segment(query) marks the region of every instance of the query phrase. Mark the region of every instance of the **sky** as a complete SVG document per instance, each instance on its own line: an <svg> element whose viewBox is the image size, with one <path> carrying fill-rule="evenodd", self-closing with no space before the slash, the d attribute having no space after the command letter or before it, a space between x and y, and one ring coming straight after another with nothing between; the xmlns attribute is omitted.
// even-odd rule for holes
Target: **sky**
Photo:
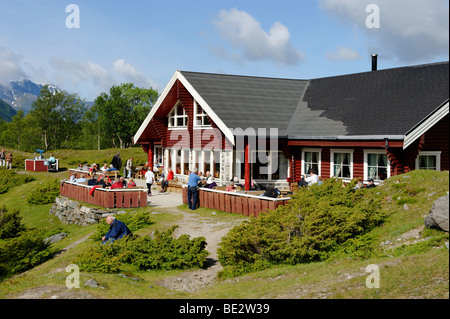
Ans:
<svg viewBox="0 0 450 319"><path fill-rule="evenodd" d="M144 1L34 0L0 0L0 85L25 78L41 84L52 83L91 102L102 92L107 92L112 85L131 82L140 87L152 87L161 93L176 70L296 79L309 79L371 71L371 54L378 53L378 68L383 69L445 61L449 61L449 0L284 0L270 1L239 0Z"/></svg>

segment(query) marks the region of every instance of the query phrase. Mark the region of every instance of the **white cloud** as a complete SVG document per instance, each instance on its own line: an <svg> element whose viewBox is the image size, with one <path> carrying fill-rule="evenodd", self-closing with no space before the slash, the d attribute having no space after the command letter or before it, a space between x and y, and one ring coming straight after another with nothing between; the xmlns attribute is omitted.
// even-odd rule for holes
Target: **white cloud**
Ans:
<svg viewBox="0 0 450 319"><path fill-rule="evenodd" d="M361 58L360 54L356 51L344 46L342 46L337 48L336 52L330 51L327 52L327 58L332 61L351 60L356 60Z"/></svg>
<svg viewBox="0 0 450 319"><path fill-rule="evenodd" d="M104 88L108 87L114 84L115 80L111 76L107 70L99 65L88 61L74 61L67 59L62 59L54 57L50 57L50 65L58 71L62 71L68 73L69 77L67 78L71 83L75 85L81 82L91 82L96 86Z"/></svg>
<svg viewBox="0 0 450 319"><path fill-rule="evenodd" d="M363 32L367 39L367 44L368 53L377 53L382 57L408 63L428 60L448 56L449 40L449 7L448 0L436 0L430 1L418 0L319 0L320 7L331 15L337 17L342 23L352 25ZM366 28L366 18L371 14L365 10L370 3L378 6L379 10L380 24L379 28Z"/></svg>
<svg viewBox="0 0 450 319"><path fill-rule="evenodd" d="M23 58L21 55L15 53L9 48L0 45L0 84L7 85L12 81L16 81L26 78L28 77L20 65Z"/></svg>
<svg viewBox="0 0 450 319"><path fill-rule="evenodd" d="M115 72L126 80L126 82L133 82L136 86L141 87L149 88L150 87L156 88L156 84L151 80L145 77L143 74L130 64L126 63L124 59L116 59L113 64L113 68Z"/></svg>
<svg viewBox="0 0 450 319"><path fill-rule="evenodd" d="M218 15L217 19L213 22L223 39L227 40L239 53L245 59L254 61L261 60L273 60L279 65L296 65L300 60L304 58L304 54L293 47L290 41L290 33L287 27L280 22L275 22L268 32L262 29L261 24L252 16L246 12L235 8L228 10L221 10ZM220 52L223 57L223 50L214 46L215 52ZM236 59L236 52L233 54Z"/></svg>

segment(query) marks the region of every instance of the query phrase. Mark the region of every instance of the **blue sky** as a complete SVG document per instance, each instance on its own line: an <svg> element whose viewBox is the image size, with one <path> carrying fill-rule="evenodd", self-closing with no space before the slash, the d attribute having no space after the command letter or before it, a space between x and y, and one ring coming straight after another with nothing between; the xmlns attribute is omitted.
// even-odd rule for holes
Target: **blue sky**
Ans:
<svg viewBox="0 0 450 319"><path fill-rule="evenodd" d="M152 86L161 92L176 70L306 79L369 71L371 67L370 53L379 53L378 65L380 69L448 60L449 32L448 0L337 0L255 1L251 0L179 1L156 1L16 0L12 1L0 0L0 83L27 78L39 83L52 83L87 100L93 100L100 93L108 90L110 86L132 81L139 86ZM66 18L72 13L65 10L68 4L75 4L79 7L80 28L66 28ZM379 16L379 28L367 28L368 16L373 24ZM371 4L377 6L379 15L373 10L365 11Z"/></svg>

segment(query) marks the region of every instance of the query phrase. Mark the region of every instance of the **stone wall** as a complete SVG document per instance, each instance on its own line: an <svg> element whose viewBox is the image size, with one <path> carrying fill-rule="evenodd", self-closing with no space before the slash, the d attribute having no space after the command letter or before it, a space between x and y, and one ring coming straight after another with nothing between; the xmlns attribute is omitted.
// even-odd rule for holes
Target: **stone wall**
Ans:
<svg viewBox="0 0 450 319"><path fill-rule="evenodd" d="M54 215L59 218L61 222L68 225L71 224L75 224L83 226L99 223L99 221L105 218L110 215L116 215L121 214L126 212L122 210L117 210L99 209L80 205L80 203L63 196L58 196L55 201L49 212L50 214Z"/></svg>

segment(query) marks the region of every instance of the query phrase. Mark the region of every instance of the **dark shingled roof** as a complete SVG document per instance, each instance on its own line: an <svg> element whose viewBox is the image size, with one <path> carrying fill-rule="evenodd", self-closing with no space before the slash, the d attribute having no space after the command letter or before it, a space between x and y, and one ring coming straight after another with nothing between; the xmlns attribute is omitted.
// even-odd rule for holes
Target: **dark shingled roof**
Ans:
<svg viewBox="0 0 450 319"><path fill-rule="evenodd" d="M449 61L438 63L382 70L339 76L308 80L283 79L187 72L181 72L189 82L225 124L230 128L278 128L280 136L288 136L292 138L326 138L368 135L372 136L403 135L449 99Z"/></svg>

